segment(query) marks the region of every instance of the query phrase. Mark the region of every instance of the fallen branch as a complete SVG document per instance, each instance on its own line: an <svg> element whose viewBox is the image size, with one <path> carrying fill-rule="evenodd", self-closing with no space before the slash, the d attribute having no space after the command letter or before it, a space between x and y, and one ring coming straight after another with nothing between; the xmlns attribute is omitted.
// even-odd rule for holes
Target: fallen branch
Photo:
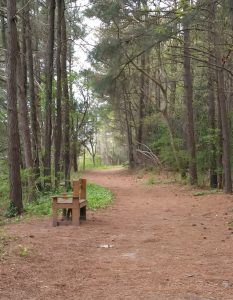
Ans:
<svg viewBox="0 0 233 300"><path fill-rule="evenodd" d="M162 164L158 157L156 156L148 146L142 143L137 142L137 144L138 144L144 147L145 149L146 147L146 150L138 149L136 149L137 152L142 154L146 157L152 159L155 163L156 164L160 167L162 167Z"/></svg>

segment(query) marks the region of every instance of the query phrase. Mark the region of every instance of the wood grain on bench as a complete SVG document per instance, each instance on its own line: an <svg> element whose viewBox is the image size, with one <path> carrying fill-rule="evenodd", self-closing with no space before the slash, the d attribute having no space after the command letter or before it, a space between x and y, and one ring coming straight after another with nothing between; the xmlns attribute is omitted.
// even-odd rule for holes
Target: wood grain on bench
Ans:
<svg viewBox="0 0 233 300"><path fill-rule="evenodd" d="M87 204L86 195L86 179L81 179L77 180L73 180L73 194L71 195L64 193L60 195L52 196L52 200L53 220L53 226L57 226L58 224L58 209L71 209L72 211L72 224L78 226L80 223L80 219L82 220L86 220L86 208Z"/></svg>

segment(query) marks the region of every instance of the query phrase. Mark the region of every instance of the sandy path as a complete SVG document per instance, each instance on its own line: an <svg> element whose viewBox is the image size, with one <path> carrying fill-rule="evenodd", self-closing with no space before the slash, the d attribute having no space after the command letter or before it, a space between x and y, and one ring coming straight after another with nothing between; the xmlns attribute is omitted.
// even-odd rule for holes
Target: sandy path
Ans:
<svg viewBox="0 0 233 300"><path fill-rule="evenodd" d="M36 220L7 227L8 232L20 238L11 244L10 256L0 263L0 299L37 299L120 299L191 300L233 300L233 230L229 230L228 222L233 220L233 209L232 196L220 195L209 195L195 198L188 189L178 185L155 185L147 186L124 170L113 170L111 171L98 171L86 173L88 180L110 188L116 194L116 201L110 208L96 212L88 212L87 216L88 220L82 223L80 227L67 226L51 227L51 219ZM19 244L29 249L29 254L24 257L18 256ZM102 245L110 245L104 249Z"/></svg>

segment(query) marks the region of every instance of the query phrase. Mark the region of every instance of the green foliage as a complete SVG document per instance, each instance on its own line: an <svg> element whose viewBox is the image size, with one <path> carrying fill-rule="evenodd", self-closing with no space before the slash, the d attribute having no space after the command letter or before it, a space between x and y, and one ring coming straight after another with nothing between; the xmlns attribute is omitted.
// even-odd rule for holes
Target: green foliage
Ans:
<svg viewBox="0 0 233 300"><path fill-rule="evenodd" d="M96 156L95 161L95 166L94 164L91 156L88 154L87 156L86 154L85 161L85 168L86 170L95 168L100 169L105 166L102 165L101 157L98 155ZM80 157L78 164L79 166L79 170L82 171L84 170L84 166L83 157Z"/></svg>
<svg viewBox="0 0 233 300"><path fill-rule="evenodd" d="M139 169L136 176L138 180L139 179L143 179L143 178L145 174L145 170L143 169Z"/></svg>
<svg viewBox="0 0 233 300"><path fill-rule="evenodd" d="M25 258L29 256L30 252L29 254L29 250L26 246L20 245L19 246L19 254L20 256Z"/></svg>
<svg viewBox="0 0 233 300"><path fill-rule="evenodd" d="M233 221L232 221L228 223L229 227L229 228L233 228Z"/></svg>
<svg viewBox="0 0 233 300"><path fill-rule="evenodd" d="M51 215L52 211L51 206L51 202L50 197L52 196L51 192L50 194L45 194L38 199L38 200L31 203L27 203L25 206L25 211L28 215L35 216L40 216Z"/></svg>
<svg viewBox="0 0 233 300"><path fill-rule="evenodd" d="M101 159L100 155L96 155L95 160L95 166L94 164L91 156L88 154L85 159L85 170L97 169L101 170L102 169L109 169L115 167L120 167L117 165L107 165L102 163L102 159ZM80 157L78 163L80 172L84 171L83 161L83 157L84 156Z"/></svg>
<svg viewBox="0 0 233 300"><path fill-rule="evenodd" d="M97 16L99 19L107 24L110 24L112 21L112 19L118 19L120 15L120 11L122 7L120 1L102 1L104 2L98 1L91 1L93 5L92 6L92 7L87 9L86 12L86 16L88 17L92 17Z"/></svg>
<svg viewBox="0 0 233 300"><path fill-rule="evenodd" d="M93 51L92 54L93 57L100 60L106 60L106 59L110 60L113 57L111 56L117 57L115 56L119 57L120 55L119 50L120 52L120 44L119 40L112 38L106 38L108 39L103 39L101 44L98 44Z"/></svg>
<svg viewBox="0 0 233 300"><path fill-rule="evenodd" d="M0 183L1 181L0 188L0 218L4 211L9 204L9 181L7 171L7 166L5 162L4 161L0 161L0 171L1 169L0 176Z"/></svg>
<svg viewBox="0 0 233 300"><path fill-rule="evenodd" d="M210 163L210 159L214 156L216 157L218 153L219 149L219 145L218 140L219 130L217 129L213 130L213 129L208 128L208 122L206 119L202 119L197 122L198 139L197 142L197 164L198 170L200 174L204 174L208 171ZM213 149L213 145L214 146L216 150L214 153Z"/></svg>
<svg viewBox="0 0 233 300"><path fill-rule="evenodd" d="M103 208L110 204L112 202L113 198L113 194L108 190L98 185L94 184L89 184L88 182L87 187L87 193L88 207L93 210L97 209L98 208ZM25 204L25 213L30 216L40 216L51 215L52 211L51 206L51 199L52 193L47 193L40 197L37 201L30 203Z"/></svg>
<svg viewBox="0 0 233 300"><path fill-rule="evenodd" d="M153 151L159 156L164 165L168 166L173 169L176 170L177 167L176 162L174 158L174 154L171 146L171 142L169 133L166 124L159 120L156 127L151 135L153 136L153 140L150 141L150 146ZM188 156L186 151L183 147L183 142L181 138L176 137L175 136L174 141L177 151L177 155L180 161L182 169L183 167L184 169L187 164L188 160Z"/></svg>
<svg viewBox="0 0 233 300"><path fill-rule="evenodd" d="M219 193L219 190L215 189L211 190L205 191L202 191L194 192L193 195L194 196L196 197L208 195Z"/></svg>
<svg viewBox="0 0 233 300"><path fill-rule="evenodd" d="M108 206L113 200L113 196L112 192L103 187L100 186L95 184L88 184L87 195L88 203L88 207L93 210L99 209L100 208L104 208Z"/></svg>
<svg viewBox="0 0 233 300"><path fill-rule="evenodd" d="M145 184L148 185L153 185L157 182L156 181L154 177L150 177L146 180Z"/></svg>
<svg viewBox="0 0 233 300"><path fill-rule="evenodd" d="M4 214L4 216L7 218L12 218L17 216L17 210L11 201Z"/></svg>
<svg viewBox="0 0 233 300"><path fill-rule="evenodd" d="M0 260L3 259L6 254L6 248L8 244L12 241L16 240L16 237L8 235L5 231L1 230L0 231Z"/></svg>

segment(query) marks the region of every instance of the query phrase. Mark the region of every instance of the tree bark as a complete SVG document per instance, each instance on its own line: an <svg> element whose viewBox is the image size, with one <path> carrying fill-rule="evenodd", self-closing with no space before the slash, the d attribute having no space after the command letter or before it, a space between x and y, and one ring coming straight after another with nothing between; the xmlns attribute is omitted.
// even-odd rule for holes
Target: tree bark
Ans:
<svg viewBox="0 0 233 300"><path fill-rule="evenodd" d="M211 9L213 1L211 0L208 5L208 36L207 36L209 44L209 58L208 56L209 63L207 77L208 75L208 112L209 126L211 135L210 148L209 162L210 182L210 187L215 189L218 185L217 166L217 156L216 141L214 138L216 131L216 127L215 98L215 83L216 79L214 73L212 65L216 62L214 60L213 43L214 39L212 30L213 26L214 11Z"/></svg>
<svg viewBox="0 0 233 300"><path fill-rule="evenodd" d="M127 100L124 95L124 97L123 102L124 100L124 106L125 120L127 132L128 150L129 166L132 170L135 166L134 152L132 130L130 123L130 119L129 108L127 106Z"/></svg>
<svg viewBox="0 0 233 300"><path fill-rule="evenodd" d="M222 123L221 118L220 107L219 96L217 96L218 117L217 121L219 133L218 134L218 155L217 159L218 173L218 187L219 189L223 189L223 144L222 127Z"/></svg>
<svg viewBox="0 0 233 300"><path fill-rule="evenodd" d="M45 92L46 96L45 103L45 140L44 145L45 147L43 160L44 166L45 185L51 185L51 150L52 142L51 138L52 132L52 93L53 73L53 69L54 47L54 30L55 8L56 5L55 0L47 0L48 12L48 36L46 54L47 52L46 63L46 83Z"/></svg>
<svg viewBox="0 0 233 300"><path fill-rule="evenodd" d="M32 39L31 41L32 36L29 8L28 8L25 15L26 23L26 38L27 60L27 67L28 71L29 89L30 107L31 115L30 113L31 120L32 142L33 156L32 154L33 160L33 171L36 179L40 177L40 173L39 150L39 139L38 135L39 133L38 116L36 100L36 95L34 79L34 63L32 49Z"/></svg>
<svg viewBox="0 0 233 300"><path fill-rule="evenodd" d="M187 137L189 157L189 166L190 184L193 185L197 184L197 177L196 156L196 151L195 134L194 129L193 106L193 86L191 70L190 53L190 32L188 18L186 15L183 19L184 43L184 95L186 107L187 115ZM189 4L187 0L184 1L184 8L186 12L188 10Z"/></svg>
<svg viewBox="0 0 233 300"><path fill-rule="evenodd" d="M65 182L67 189L70 185L70 122L69 117L70 119L69 113L70 109L69 92L68 86L67 69L67 40L66 23L65 14L62 19L61 36L62 43L61 54L61 69L62 83L63 91L64 113L64 143L63 141L64 148L63 152L64 162L64 174ZM64 0L62 1L63 8L64 14L65 12L65 4Z"/></svg>
<svg viewBox="0 0 233 300"><path fill-rule="evenodd" d="M78 151L77 142L78 141L74 140L72 146L73 162L73 168L75 173L79 172L78 171Z"/></svg>
<svg viewBox="0 0 233 300"><path fill-rule="evenodd" d="M224 192L227 193L232 193L232 183L231 174L230 143L229 119L226 108L226 98L224 88L225 85L224 80L224 71L222 67L221 69L222 60L222 56L220 51L218 38L217 37L215 49L218 67L217 68L217 79L218 93L220 113L221 119L222 135L223 157L223 163L224 185Z"/></svg>
<svg viewBox="0 0 233 300"><path fill-rule="evenodd" d="M232 188L231 167L231 148L230 150L231 144L230 138L229 121L229 116L227 112L225 90L224 67L225 61L222 59L223 57L220 46L222 44L220 34L215 25L214 28L214 37L216 62L217 68L216 66L217 82L218 95L219 107L219 112L221 120L222 136L223 163L224 187L224 193L232 193ZM214 1L212 4L212 11L215 17L216 4Z"/></svg>
<svg viewBox="0 0 233 300"><path fill-rule="evenodd" d="M1 14L1 29L2 45L3 49L6 49L7 47L6 29L5 19L4 18L4 14ZM0 3L0 7L3 7L1 8L5 7L5 5L4 0L1 0Z"/></svg>
<svg viewBox="0 0 233 300"><path fill-rule="evenodd" d="M34 188L33 164L32 155L30 132L28 112L26 93L25 88L24 73L24 67L23 67L21 58L19 53L18 52L17 65L17 92L19 103L18 108L19 112L18 117L19 115L19 126L22 139L24 157L26 169L27 169L29 173L27 177L28 177L28 198L29 202L33 201L35 197Z"/></svg>
<svg viewBox="0 0 233 300"><path fill-rule="evenodd" d="M55 186L57 187L59 183L59 178L61 153L62 135L62 124L61 103L62 95L61 74L61 30L62 18L64 18L64 12L62 9L62 0L57 0L57 46L56 67L57 78L56 91L56 120L54 136L54 140L55 152L54 156L55 178Z"/></svg>
<svg viewBox="0 0 233 300"><path fill-rule="evenodd" d="M229 2L229 11L231 26L232 31L233 29L233 1L232 0L228 0Z"/></svg>
<svg viewBox="0 0 233 300"><path fill-rule="evenodd" d="M139 121L138 130L137 141L139 144L139 149L140 147L140 146L143 142L143 127L144 123L145 105L145 75L142 73L140 73L140 88L139 107ZM146 61L145 53L144 53L141 58L141 68L145 71Z"/></svg>
<svg viewBox="0 0 233 300"><path fill-rule="evenodd" d="M171 117L174 113L175 112L176 96L177 90L176 92L177 86L177 81L176 83L177 77L176 79L177 73L177 60L176 55L177 57L177 51L176 47L178 43L176 39L173 39L171 43L172 48L171 49L171 76L170 91L169 112L171 115ZM174 32L175 36L177 33L177 29L178 23L176 20L174 23ZM177 1L175 0L173 2L173 8L175 12L177 9Z"/></svg>
<svg viewBox="0 0 233 300"><path fill-rule="evenodd" d="M22 36L21 47L22 51L21 60L23 76L24 86L25 93L27 96L27 68L26 53L27 49L26 48L26 25L27 27L26 20L26 12L24 11L23 10L22 28ZM22 3L22 7L24 7L26 3L25 4L26 0L23 0Z"/></svg>
<svg viewBox="0 0 233 300"><path fill-rule="evenodd" d="M83 155L83 172L85 170L86 164L86 153L85 148L84 146Z"/></svg>
<svg viewBox="0 0 233 300"><path fill-rule="evenodd" d="M23 212L22 191L20 171L20 143L18 123L17 100L17 64L18 50L17 39L16 16L17 11L16 8L16 0L7 0L7 102L8 124L8 154L10 190L10 200L12 204L16 209L18 214L21 214Z"/></svg>

